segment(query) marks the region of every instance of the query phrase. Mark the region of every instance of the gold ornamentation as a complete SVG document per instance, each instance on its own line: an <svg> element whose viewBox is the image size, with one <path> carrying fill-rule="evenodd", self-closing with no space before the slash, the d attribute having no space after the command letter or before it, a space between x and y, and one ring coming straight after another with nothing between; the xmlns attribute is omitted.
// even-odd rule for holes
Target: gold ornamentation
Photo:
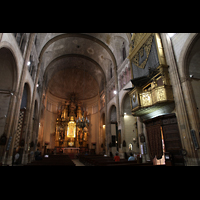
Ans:
<svg viewBox="0 0 200 200"><path fill-rule="evenodd" d="M148 106L152 105L152 101L151 94L150 92L147 92L140 94L141 104L141 106L145 106L143 107Z"/></svg>
<svg viewBox="0 0 200 200"><path fill-rule="evenodd" d="M131 40L134 42L134 46L137 46L142 39L143 39L146 34L147 33L133 33Z"/></svg>
<svg viewBox="0 0 200 200"><path fill-rule="evenodd" d="M152 33L149 37L139 50L133 58L132 61L136 66L143 69L145 66L149 56L153 40L153 35ZM140 55L142 58L144 54L144 49L146 53L146 58L140 65L139 63L139 59Z"/></svg>
<svg viewBox="0 0 200 200"><path fill-rule="evenodd" d="M74 121L70 121L68 124L67 135L67 137L70 137L75 138L76 136L76 123Z"/></svg>
<svg viewBox="0 0 200 200"><path fill-rule="evenodd" d="M165 89L166 88L159 88L157 91L157 97L158 101L161 101L166 100Z"/></svg>

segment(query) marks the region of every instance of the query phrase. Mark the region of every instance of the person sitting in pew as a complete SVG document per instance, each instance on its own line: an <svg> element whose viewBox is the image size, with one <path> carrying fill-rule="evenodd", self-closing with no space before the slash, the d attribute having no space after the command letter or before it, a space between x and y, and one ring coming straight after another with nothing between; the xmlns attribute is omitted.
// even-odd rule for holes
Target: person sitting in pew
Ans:
<svg viewBox="0 0 200 200"><path fill-rule="evenodd" d="M120 160L120 156L119 158L118 152L117 152L114 158L115 162L119 162Z"/></svg>
<svg viewBox="0 0 200 200"><path fill-rule="evenodd" d="M40 152L38 148L37 151L35 153L35 160L42 160L41 152Z"/></svg>
<svg viewBox="0 0 200 200"><path fill-rule="evenodd" d="M129 156L128 161L135 161L135 158L131 152L130 154L130 158Z"/></svg>

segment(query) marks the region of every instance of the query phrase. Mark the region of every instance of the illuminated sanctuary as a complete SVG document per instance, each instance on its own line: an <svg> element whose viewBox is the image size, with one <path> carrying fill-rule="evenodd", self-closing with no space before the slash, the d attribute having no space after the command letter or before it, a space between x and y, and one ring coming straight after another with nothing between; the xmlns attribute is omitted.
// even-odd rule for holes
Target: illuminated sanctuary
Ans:
<svg viewBox="0 0 200 200"><path fill-rule="evenodd" d="M86 162L83 156L100 157L101 162L96 159L90 163L98 165L109 165L104 159L110 160L110 165L115 165L113 158L117 151L120 159L120 165L129 165L128 157L132 155L138 160L130 165L149 165L194 166L200 165L200 96L199 92L200 84L200 33L195 33L0 33L0 165L28 165L36 160L35 152L40 153L43 159L45 155L57 158L61 155Z"/></svg>
<svg viewBox="0 0 200 200"><path fill-rule="evenodd" d="M75 100L75 94L72 94L71 99L72 100L66 101L65 100L65 104L61 105L61 109L58 110L57 118L56 121L55 142L55 147L59 148L66 147L74 147L78 148L81 147L88 148L88 136L89 134L88 129L89 123L89 119L87 119L87 111L83 111L83 107L82 109L81 106L82 103Z"/></svg>

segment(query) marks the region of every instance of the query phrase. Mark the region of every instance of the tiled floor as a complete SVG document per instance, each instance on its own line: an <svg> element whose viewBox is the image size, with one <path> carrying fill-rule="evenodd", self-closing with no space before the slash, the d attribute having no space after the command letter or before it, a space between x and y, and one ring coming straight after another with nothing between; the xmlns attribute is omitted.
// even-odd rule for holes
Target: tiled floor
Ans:
<svg viewBox="0 0 200 200"><path fill-rule="evenodd" d="M82 163L77 159L72 159L72 160L76 166L86 166Z"/></svg>

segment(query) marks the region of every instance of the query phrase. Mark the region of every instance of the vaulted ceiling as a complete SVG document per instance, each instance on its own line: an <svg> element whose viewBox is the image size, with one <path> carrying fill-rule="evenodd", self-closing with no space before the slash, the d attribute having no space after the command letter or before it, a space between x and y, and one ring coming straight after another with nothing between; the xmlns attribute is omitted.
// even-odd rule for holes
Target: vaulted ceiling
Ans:
<svg viewBox="0 0 200 200"><path fill-rule="evenodd" d="M76 92L79 99L91 98L96 95L104 88L104 85L109 78L109 73L110 67L118 69L117 68L122 62L122 49L124 45L128 56L130 39L131 38L131 33L37 33L37 42L36 46L40 61L42 62L46 84L52 94L58 97L65 98L69 98L69 93Z"/></svg>

